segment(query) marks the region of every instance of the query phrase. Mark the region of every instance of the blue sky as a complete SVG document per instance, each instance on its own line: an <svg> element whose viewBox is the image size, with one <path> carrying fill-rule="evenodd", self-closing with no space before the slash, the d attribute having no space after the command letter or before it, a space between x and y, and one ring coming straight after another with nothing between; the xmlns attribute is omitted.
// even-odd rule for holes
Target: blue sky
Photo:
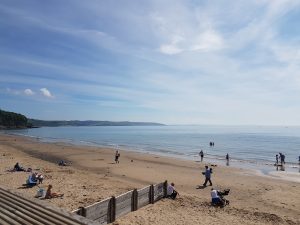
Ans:
<svg viewBox="0 0 300 225"><path fill-rule="evenodd" d="M27 1L1 0L0 8L0 109L22 113L31 118L67 120L76 119L84 120L141 121L149 121L173 124L281 125L300 125L300 0L294 0L217 0L200 1L190 0L159 0L143 1L131 0L115 1L77 0Z"/></svg>

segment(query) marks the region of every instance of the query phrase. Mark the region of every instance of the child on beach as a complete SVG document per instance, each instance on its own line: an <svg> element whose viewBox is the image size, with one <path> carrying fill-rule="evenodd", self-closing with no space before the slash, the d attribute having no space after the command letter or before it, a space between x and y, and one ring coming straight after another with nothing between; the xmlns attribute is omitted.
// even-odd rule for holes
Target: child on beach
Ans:
<svg viewBox="0 0 300 225"><path fill-rule="evenodd" d="M115 154L115 163L119 163L119 159L120 155L119 151L117 150Z"/></svg>
<svg viewBox="0 0 300 225"><path fill-rule="evenodd" d="M46 192L45 199L49 199L53 198L62 197L64 194L53 193L51 192L52 186L50 183L48 186L48 188Z"/></svg>

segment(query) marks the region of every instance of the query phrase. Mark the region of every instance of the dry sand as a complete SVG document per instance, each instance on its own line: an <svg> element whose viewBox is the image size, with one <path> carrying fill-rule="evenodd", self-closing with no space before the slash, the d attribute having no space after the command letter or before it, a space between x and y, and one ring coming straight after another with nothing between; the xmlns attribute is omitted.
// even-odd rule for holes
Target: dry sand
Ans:
<svg viewBox="0 0 300 225"><path fill-rule="evenodd" d="M39 171L45 175L45 179L42 185L45 189L51 182L54 191L64 193L64 198L41 200L66 209L70 211L76 209L80 206L86 206L113 195L117 195L134 188L139 188L166 180L174 182L180 194L179 198L174 201L169 199L164 199L153 205L149 205L135 212L130 213L118 219L114 224L143 224L147 225L164 224L287 224L300 224L300 189L299 174L292 174L293 180L277 179L281 177L286 177L282 171L271 174L277 178L260 176L249 170L218 166L214 168L212 180L215 187L219 189L227 188L231 189L230 195L226 198L230 200L230 205L223 208L217 208L210 206L210 187L198 190L196 186L202 184L204 179L202 174L205 164L197 162L180 160L147 154L121 151L120 164L114 164L114 149L70 145L62 143L42 143L37 140L22 137L0 134L0 177L1 185L19 192L31 198L36 194L37 187L26 189L21 187L30 173L24 172L8 172L17 161L26 168L31 167L35 171ZM72 162L71 166L59 167L56 163L61 159Z"/></svg>

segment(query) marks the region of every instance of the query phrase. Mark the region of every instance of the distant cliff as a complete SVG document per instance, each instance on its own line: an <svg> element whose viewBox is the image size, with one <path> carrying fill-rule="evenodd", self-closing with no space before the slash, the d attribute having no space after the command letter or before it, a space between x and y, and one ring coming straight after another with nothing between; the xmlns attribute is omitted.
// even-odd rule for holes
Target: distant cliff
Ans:
<svg viewBox="0 0 300 225"><path fill-rule="evenodd" d="M76 120L66 121L49 121L43 120L29 119L28 122L34 127L41 127L46 126L50 127L63 126L163 126L164 124L148 122L135 122L123 121L119 122L105 121L95 121L91 120L83 121Z"/></svg>
<svg viewBox="0 0 300 225"><path fill-rule="evenodd" d="M12 112L5 111L0 109L0 129L12 129L23 128L27 128L28 126L28 119L24 115Z"/></svg>

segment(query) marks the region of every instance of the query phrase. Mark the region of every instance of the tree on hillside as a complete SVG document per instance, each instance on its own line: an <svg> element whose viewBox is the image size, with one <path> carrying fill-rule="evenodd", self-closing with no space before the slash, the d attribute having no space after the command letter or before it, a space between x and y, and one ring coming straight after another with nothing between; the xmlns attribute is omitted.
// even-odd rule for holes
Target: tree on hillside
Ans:
<svg viewBox="0 0 300 225"><path fill-rule="evenodd" d="M22 128L27 127L27 119L24 115L12 112L5 111L0 109L0 126L7 128Z"/></svg>

